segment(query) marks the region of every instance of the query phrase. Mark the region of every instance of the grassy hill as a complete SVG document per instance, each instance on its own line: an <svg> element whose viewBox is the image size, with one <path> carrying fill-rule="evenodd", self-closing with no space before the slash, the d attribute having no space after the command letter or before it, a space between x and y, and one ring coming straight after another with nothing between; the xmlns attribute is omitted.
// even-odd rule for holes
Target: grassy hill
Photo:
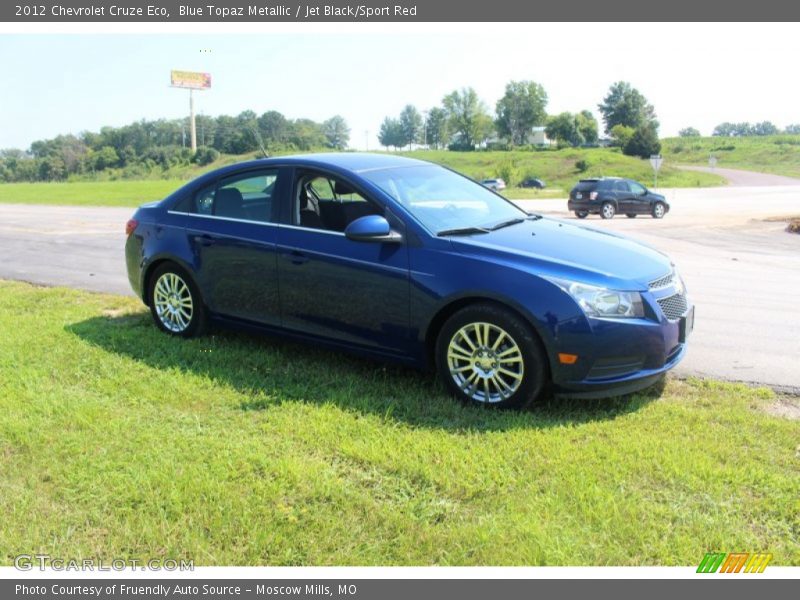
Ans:
<svg viewBox="0 0 800 600"><path fill-rule="evenodd" d="M708 166L709 156L713 154L717 159L717 166L724 168L736 168L796 177L800 177L800 135L778 135L774 136L731 138L708 137L704 138L669 138L662 141L662 153L668 163L686 165Z"/></svg>
<svg viewBox="0 0 800 600"><path fill-rule="evenodd" d="M459 152L422 150L400 153L406 156L422 159L445 165L476 179L491 177L503 177L511 184L504 194L513 199L564 197L579 178L594 176L621 176L637 179L649 186L653 183L651 168L648 161L622 155L617 149L593 148L532 151ZM164 170L158 169L147 174L143 180L122 179L120 172L112 170L99 173L93 180L79 180L62 183L17 183L0 185L0 203L25 203L71 205L137 206L145 202L162 198L187 181L207 171L237 162L251 159L256 156L250 153L242 155L224 155L212 164L201 167L194 165L181 165ZM674 167L669 158L662 168L659 178L659 187L696 187L720 185L725 181L716 175L682 171ZM514 187L526 177L539 177L547 182L548 188L543 191Z"/></svg>
<svg viewBox="0 0 800 600"><path fill-rule="evenodd" d="M552 197L565 197L573 185L581 178L597 176L620 176L639 180L648 186L653 186L653 173L649 161L623 155L617 148L576 148L572 149L532 151L456 152L442 151L416 151L404 153L404 155L445 165L476 179L503 177L512 185L503 193L511 198ZM659 174L658 187L703 187L724 184L724 180L716 175L683 171L666 161ZM514 187L526 177L539 177L546 181L548 188L544 193L536 193L532 190Z"/></svg>

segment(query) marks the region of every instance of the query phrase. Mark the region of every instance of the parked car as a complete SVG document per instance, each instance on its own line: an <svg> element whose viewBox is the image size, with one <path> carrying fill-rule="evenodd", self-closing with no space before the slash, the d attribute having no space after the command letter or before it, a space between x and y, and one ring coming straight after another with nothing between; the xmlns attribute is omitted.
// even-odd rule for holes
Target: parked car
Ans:
<svg viewBox="0 0 800 600"><path fill-rule="evenodd" d="M506 184L504 180L500 178L494 178L490 179L483 179L480 184L494 191L500 191L506 189Z"/></svg>
<svg viewBox="0 0 800 600"><path fill-rule="evenodd" d="M634 180L608 177L596 179L583 179L571 190L568 202L568 209L573 212L577 217L582 219L591 214L598 214L604 219L610 219L619 213L625 214L628 218L634 218L639 215L650 215L654 218L660 219L669 211L670 207L664 196L648 190L645 186Z"/></svg>
<svg viewBox="0 0 800 600"><path fill-rule="evenodd" d="M343 153L265 159L228 166L198 177L163 200L141 206L127 223L126 262L131 287L150 309L155 324L166 333L185 338L202 334L211 322L260 331L423 368L435 368L451 392L464 401L501 407L521 407L549 389L562 396L597 397L628 393L650 385L682 359L695 314L682 281L668 257L634 241L531 214L467 178L440 166L397 156Z"/></svg>
<svg viewBox="0 0 800 600"><path fill-rule="evenodd" d="M527 178L521 182L520 187L525 188L530 188L543 189L546 187L546 183L542 180L538 178Z"/></svg>

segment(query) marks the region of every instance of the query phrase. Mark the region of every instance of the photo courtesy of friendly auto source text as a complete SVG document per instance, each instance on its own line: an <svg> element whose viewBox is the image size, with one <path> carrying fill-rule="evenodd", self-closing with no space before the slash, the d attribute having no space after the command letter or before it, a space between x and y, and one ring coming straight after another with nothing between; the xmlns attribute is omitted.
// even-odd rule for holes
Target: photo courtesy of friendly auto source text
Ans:
<svg viewBox="0 0 800 600"><path fill-rule="evenodd" d="M424 3L64 1L0 6L0 47L4 83L0 106L0 575L2 597L140 598L521 596L535 593L651 595L764 594L798 579L800 471L800 324L795 307L800 288L800 124L791 58L800 52L797 15L783 3L646 6L625 0L564 6L431 0Z"/></svg>

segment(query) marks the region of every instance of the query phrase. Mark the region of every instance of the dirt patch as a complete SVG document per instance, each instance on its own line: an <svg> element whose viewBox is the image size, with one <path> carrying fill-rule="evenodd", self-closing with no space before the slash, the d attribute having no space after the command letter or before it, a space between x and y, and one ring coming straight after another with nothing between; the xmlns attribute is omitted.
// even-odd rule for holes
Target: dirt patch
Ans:
<svg viewBox="0 0 800 600"><path fill-rule="evenodd" d="M800 397L782 397L766 407L766 412L771 415L792 420L800 420Z"/></svg>
<svg viewBox="0 0 800 600"><path fill-rule="evenodd" d="M800 234L800 216L791 215L787 216L776 216L764 218L763 221L768 222L787 222L786 232L787 231L791 233L796 233Z"/></svg>

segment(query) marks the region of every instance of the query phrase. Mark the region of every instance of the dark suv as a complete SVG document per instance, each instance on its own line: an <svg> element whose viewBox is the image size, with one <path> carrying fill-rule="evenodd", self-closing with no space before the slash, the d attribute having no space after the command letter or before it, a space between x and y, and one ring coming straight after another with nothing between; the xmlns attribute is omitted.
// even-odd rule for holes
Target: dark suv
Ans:
<svg viewBox="0 0 800 600"><path fill-rule="evenodd" d="M647 214L658 219L662 218L669 210L669 206L664 197L649 190L641 184L633 180L618 178L581 179L576 186L571 190L568 202L568 209L574 212L577 217L582 219L591 214L600 214L603 219L611 219L618 213L622 213L631 219L640 214Z"/></svg>

